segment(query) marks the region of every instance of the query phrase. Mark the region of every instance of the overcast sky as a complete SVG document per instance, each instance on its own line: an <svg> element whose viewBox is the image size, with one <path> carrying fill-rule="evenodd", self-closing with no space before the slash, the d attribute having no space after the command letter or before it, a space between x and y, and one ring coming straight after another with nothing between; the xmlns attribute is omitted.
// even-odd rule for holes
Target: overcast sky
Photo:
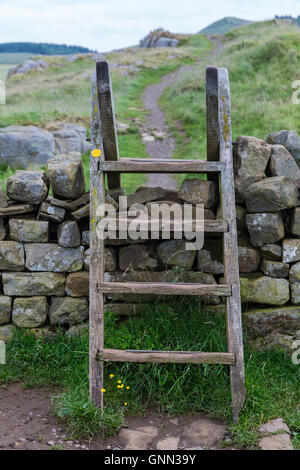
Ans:
<svg viewBox="0 0 300 470"><path fill-rule="evenodd" d="M212 22L226 16L234 16L245 19L257 21L273 18L275 14L290 14L297 17L300 13L300 0L248 0L243 4L242 0L121 0L0 0L0 42L30 41L39 42L50 42L80 45L101 51L106 51L136 44L150 30L161 26L174 32L195 33Z"/></svg>

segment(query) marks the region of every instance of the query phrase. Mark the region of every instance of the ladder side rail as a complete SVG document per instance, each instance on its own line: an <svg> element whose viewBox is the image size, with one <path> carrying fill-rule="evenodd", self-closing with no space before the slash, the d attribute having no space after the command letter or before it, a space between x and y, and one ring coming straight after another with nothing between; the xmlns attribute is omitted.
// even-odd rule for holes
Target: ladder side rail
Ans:
<svg viewBox="0 0 300 470"><path fill-rule="evenodd" d="M208 66L206 69L206 130L207 152L207 161L218 161L219 159L220 136L219 119L218 87L218 68L213 66ZM217 190L219 194L219 176L216 172L211 174L207 175L207 179L215 182Z"/></svg>
<svg viewBox="0 0 300 470"><path fill-rule="evenodd" d="M119 160L119 152L115 116L113 96L112 86L111 82L109 66L107 61L98 61L96 65L97 80L98 96L101 120L104 157L105 161L115 161ZM108 174L107 178L108 188L111 189L116 189L121 187L121 176L118 172L114 174Z"/></svg>
<svg viewBox="0 0 300 470"><path fill-rule="evenodd" d="M91 139L92 149L98 149L102 152L100 157L94 157L91 151L90 162L90 269L89 304L89 372L90 394L91 401L98 407L103 408L103 394L101 390L103 387L103 363L98 360L104 348L104 294L98 291L98 281L104 281L104 241L97 237L96 228L98 220L96 212L98 205L105 201L105 194L104 173L99 171L99 160L104 159L102 132L102 125L100 116L98 95L97 90L97 77L95 72L92 79L91 116Z"/></svg>
<svg viewBox="0 0 300 470"><path fill-rule="evenodd" d="M231 127L230 94L228 73L226 68L219 68L218 75L219 111L220 133L220 160L226 162L227 169L221 175L221 188L223 216L229 223L229 231L224 234L224 242L223 246L224 254L224 263L225 283L232 285L232 296L226 299L227 307L227 326L228 352L233 352L236 356L236 365L230 367L231 389L234 421L238 421L238 414L243 405L245 397L244 370L243 344L242 333L241 308L239 274L236 218L233 170L232 144Z"/></svg>

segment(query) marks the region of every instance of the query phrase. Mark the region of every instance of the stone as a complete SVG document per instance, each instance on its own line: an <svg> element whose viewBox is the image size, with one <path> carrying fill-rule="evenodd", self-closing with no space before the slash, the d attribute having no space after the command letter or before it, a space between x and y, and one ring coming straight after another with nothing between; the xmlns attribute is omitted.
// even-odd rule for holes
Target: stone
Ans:
<svg viewBox="0 0 300 470"><path fill-rule="evenodd" d="M253 246L258 247L262 246L266 244L272 244L277 242L284 238L285 234L284 222L281 213L254 213L252 214L247 214L246 219L246 224L250 235L250 239Z"/></svg>
<svg viewBox="0 0 300 470"><path fill-rule="evenodd" d="M35 71L41 71L48 67L48 63L41 59L40 59L32 58L34 59L29 59L22 63L18 65L17 65L9 70L7 78L8 78L13 75L22 74L27 74L28 72Z"/></svg>
<svg viewBox="0 0 300 470"><path fill-rule="evenodd" d="M77 208L89 203L90 199L90 194L91 193L87 192L83 194L78 198L74 200L63 200L52 197L54 196L49 196L45 201L51 205L59 207L66 209L64 210L73 211L77 209Z"/></svg>
<svg viewBox="0 0 300 470"><path fill-rule="evenodd" d="M155 437L159 434L159 429L153 426L147 426L136 429L138 430L128 429L122 429L119 434L119 438L123 441L125 445L123 450L146 450Z"/></svg>
<svg viewBox="0 0 300 470"><path fill-rule="evenodd" d="M291 433L290 432L289 428L282 418L279 418L268 421L267 423L261 425L259 429L260 432L265 433L275 433L281 431L286 431L287 433Z"/></svg>
<svg viewBox="0 0 300 470"><path fill-rule="evenodd" d="M88 302L87 298L61 297L52 297L49 312L49 319L51 325L64 325L68 324L71 325L83 322L87 320L89 311Z"/></svg>
<svg viewBox="0 0 300 470"><path fill-rule="evenodd" d="M300 236L300 207L297 207L293 209L291 213L291 217L290 230L293 235Z"/></svg>
<svg viewBox="0 0 300 470"><path fill-rule="evenodd" d="M290 181L297 182L300 178L300 171L297 164L292 156L284 146L280 145L272 145L271 155L268 166L267 171L268 176L274 177L275 176L283 176L287 177Z"/></svg>
<svg viewBox="0 0 300 470"><path fill-rule="evenodd" d="M197 269L206 273L215 274L215 275L219 274L223 274L224 270L224 267L222 261L215 257L213 259L213 257L216 253L207 249L202 249L197 252Z"/></svg>
<svg viewBox="0 0 300 470"><path fill-rule="evenodd" d="M84 230L81 235L81 241L82 245L87 246L91 245L90 244L90 231L88 230Z"/></svg>
<svg viewBox="0 0 300 470"><path fill-rule="evenodd" d="M259 249L252 246L248 237L246 236L242 236L238 238L238 254L239 270L241 273L245 273L256 272L259 267L261 258Z"/></svg>
<svg viewBox="0 0 300 470"><path fill-rule="evenodd" d="M193 266L196 254L196 252L192 250L186 250L185 246L186 242L183 240L169 240L164 242L160 243L157 249L157 253L163 264L167 266L178 266L186 270L191 270Z"/></svg>
<svg viewBox="0 0 300 470"><path fill-rule="evenodd" d="M76 324L74 325L69 328L66 334L69 337L74 337L78 336L87 335L89 334L89 323L87 322L88 323Z"/></svg>
<svg viewBox="0 0 300 470"><path fill-rule="evenodd" d="M9 198L15 201L20 202L25 202L29 204L39 204L45 200L48 194L48 182L44 172L40 170L33 171L19 170L7 180L6 191Z"/></svg>
<svg viewBox="0 0 300 470"><path fill-rule="evenodd" d="M14 215L26 214L33 213L35 210L35 206L27 204L23 204L11 203L6 207L4 208L0 208L0 216L3 217L8 217Z"/></svg>
<svg viewBox="0 0 300 470"><path fill-rule="evenodd" d="M282 307L274 302L276 306L271 308L266 308L262 306L261 308L257 307L249 309L243 313L243 320L244 324L251 328L254 332L260 335L264 335L269 332L277 330L282 331L296 330L300 328L300 306L291 305Z"/></svg>
<svg viewBox="0 0 300 470"><path fill-rule="evenodd" d="M87 137L85 127L77 124L69 123L64 123L60 128L52 132L53 136L55 140L55 144L57 153L62 154L78 153L80 154L87 153L90 148L90 144L86 141Z"/></svg>
<svg viewBox="0 0 300 470"><path fill-rule="evenodd" d="M282 261L286 263L295 262L300 260L300 239L295 239L289 238L291 239L284 239L282 243Z"/></svg>
<svg viewBox="0 0 300 470"><path fill-rule="evenodd" d="M269 277L259 273L251 273L246 275L244 274L240 277L241 299L242 303L253 303L269 305L284 305L290 299L289 282L285 279L278 279Z"/></svg>
<svg viewBox="0 0 300 470"><path fill-rule="evenodd" d="M0 341L6 342L12 339L13 336L16 330L16 326L15 325L11 323L11 324L0 326Z"/></svg>
<svg viewBox="0 0 300 470"><path fill-rule="evenodd" d="M25 263L24 252L23 244L18 242L12 241L0 241L0 271L23 271L25 267Z"/></svg>
<svg viewBox="0 0 300 470"><path fill-rule="evenodd" d="M300 283L298 282L293 282L295 283L290 283L291 297L291 303L294 305L300 305Z"/></svg>
<svg viewBox="0 0 300 470"><path fill-rule="evenodd" d="M219 443L223 440L226 428L224 424L208 418L206 417L200 417L193 420L183 428L183 435L186 441L192 446L199 445L207 448L212 447Z"/></svg>
<svg viewBox="0 0 300 470"><path fill-rule="evenodd" d="M158 267L158 262L153 256L151 252L150 248L144 245L133 245L121 248L119 252L119 266L122 271L126 271L145 270L152 270Z"/></svg>
<svg viewBox="0 0 300 470"><path fill-rule="evenodd" d="M237 205L236 206L236 216L237 230L241 232L244 232L246 229L246 216L247 212L245 208L241 206Z"/></svg>
<svg viewBox="0 0 300 470"><path fill-rule="evenodd" d="M50 159L47 163L47 171L53 191L53 195L55 198L70 199L76 199L82 195L85 191L85 180L83 166L80 154L73 153L75 154L62 154Z"/></svg>
<svg viewBox="0 0 300 470"><path fill-rule="evenodd" d="M166 437L166 438L159 440L156 445L156 449L159 450L176 450L178 449L179 439L180 441L179 437Z"/></svg>
<svg viewBox="0 0 300 470"><path fill-rule="evenodd" d="M104 259L105 267L105 271L110 272L116 271L117 267L117 262L116 253L114 249L112 248L105 247L105 254L104 252L105 260ZM84 253L84 268L88 271L89 271L90 265L90 249L86 249Z"/></svg>
<svg viewBox="0 0 300 470"><path fill-rule="evenodd" d="M261 271L266 275L275 278L285 278L288 276L289 272L289 264L276 261L264 260L263 259L261 266Z"/></svg>
<svg viewBox="0 0 300 470"><path fill-rule="evenodd" d="M283 131L276 132L269 134L266 140L267 143L274 145L285 145L287 141L289 133L289 131L285 130L281 130Z"/></svg>
<svg viewBox="0 0 300 470"><path fill-rule="evenodd" d="M144 313L145 311L145 304L141 303L119 303L113 302L115 303L106 303L104 306L104 312L111 312L117 315L117 316L124 317L136 316Z"/></svg>
<svg viewBox="0 0 300 470"><path fill-rule="evenodd" d="M22 273L3 273L2 278L3 290L6 295L15 296L23 296L21 297L30 296L63 296L65 292L65 283L66 275L63 273L54 273L50 272L32 273L24 272Z"/></svg>
<svg viewBox="0 0 300 470"><path fill-rule="evenodd" d="M263 258L265 259L277 261L281 260L282 254L282 249L280 245L276 244L266 244L262 246L261 247L261 253Z"/></svg>
<svg viewBox="0 0 300 470"><path fill-rule="evenodd" d="M249 213L268 212L277 212L277 211L295 207L299 204L298 191L296 186L290 180L283 176L274 177L268 178L253 184L247 188L245 195L246 207Z"/></svg>
<svg viewBox="0 0 300 470"><path fill-rule="evenodd" d="M261 438L259 441L259 448L262 450L294 450L290 437L288 434L275 434L277 435L273 435Z"/></svg>
<svg viewBox="0 0 300 470"><path fill-rule="evenodd" d="M40 207L39 209L38 218L40 218L52 221L58 223L62 223L65 217L66 212L65 209L58 207L52 205L46 202L43 202Z"/></svg>
<svg viewBox="0 0 300 470"><path fill-rule="evenodd" d="M72 212L71 211L70 218L76 221L80 220L84 218L88 218L90 215L90 204L86 204L78 209Z"/></svg>
<svg viewBox="0 0 300 470"><path fill-rule="evenodd" d="M23 242L38 242L42 243L44 242L48 242L49 236L48 234L49 230L49 225L48 221L42 221L34 219L28 218L23 219L15 218L9 218L9 236L11 240Z"/></svg>
<svg viewBox="0 0 300 470"><path fill-rule="evenodd" d="M297 164L299 168L300 166L300 138L297 133L297 132L293 130L289 132L288 137L285 144L287 150L291 153Z"/></svg>
<svg viewBox="0 0 300 470"><path fill-rule="evenodd" d="M65 290L67 295L74 297L78 297L89 296L89 272L87 271L80 271L82 272L78 272L72 273L67 275L66 284Z"/></svg>
<svg viewBox="0 0 300 470"><path fill-rule="evenodd" d="M25 244L26 262L26 268L30 271L68 272L72 272L81 271L83 264L83 255L84 249L83 247L73 248L65 248L53 243L46 243L42 244L38 243L34 243L30 244Z"/></svg>
<svg viewBox="0 0 300 470"><path fill-rule="evenodd" d="M153 201L158 200L164 199L167 195L167 191L163 188L159 187L152 187L154 188L149 188L143 189L127 196L127 206L128 208L133 205L136 204L142 204Z"/></svg>
<svg viewBox="0 0 300 470"><path fill-rule="evenodd" d="M5 240L6 236L6 227L5 227L3 218L0 217L0 241L1 241Z"/></svg>
<svg viewBox="0 0 300 470"><path fill-rule="evenodd" d="M289 274L289 278L291 283L294 282L300 282L300 262L298 262L291 266Z"/></svg>
<svg viewBox="0 0 300 470"><path fill-rule="evenodd" d="M7 324L9 324L11 320L12 300L12 298L8 296L2 295L0 295L0 325Z"/></svg>
<svg viewBox="0 0 300 470"><path fill-rule="evenodd" d="M13 168L26 168L30 165L31 166L39 167L44 166L49 159L52 158L55 152L55 143L52 133L34 126L8 126L10 127L0 128L0 158L1 164L8 165Z"/></svg>
<svg viewBox="0 0 300 470"><path fill-rule="evenodd" d="M257 336L254 340L250 340L250 343L253 348L259 351L265 351L275 349L291 351L293 350L293 346L295 339L295 337L288 334L281 333L276 330L274 330L263 336Z"/></svg>
<svg viewBox="0 0 300 470"><path fill-rule="evenodd" d="M0 208L4 208L8 206L8 202L5 194L4 193L3 189L1 187L0 190Z"/></svg>
<svg viewBox="0 0 300 470"><path fill-rule="evenodd" d="M66 221L57 227L57 234L58 244L63 247L70 248L75 248L79 246L80 246L81 237L80 232L78 225L75 221Z"/></svg>
<svg viewBox="0 0 300 470"><path fill-rule="evenodd" d="M253 137L243 136L239 136L236 141L233 154L234 164L235 183L236 199L239 204L245 200L245 193L248 187L254 183L258 182L263 179L270 156L271 150L270 146L260 139Z"/></svg>
<svg viewBox="0 0 300 470"><path fill-rule="evenodd" d="M26 328L35 328L41 326L46 322L48 311L48 307L47 298L42 296L35 296L33 297L15 298L14 300L12 312L12 320L15 325L19 327Z"/></svg>
<svg viewBox="0 0 300 470"><path fill-rule="evenodd" d="M181 185L178 194L179 199L191 204L203 204L205 209L212 209L215 205L217 201L216 198L216 184L212 181L205 181L198 178L192 178L188 179L185 179Z"/></svg>

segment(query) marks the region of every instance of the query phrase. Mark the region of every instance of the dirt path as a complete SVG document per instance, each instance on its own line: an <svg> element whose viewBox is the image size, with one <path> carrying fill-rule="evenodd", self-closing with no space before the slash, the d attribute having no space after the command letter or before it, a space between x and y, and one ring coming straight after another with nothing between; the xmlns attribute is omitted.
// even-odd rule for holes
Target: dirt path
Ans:
<svg viewBox="0 0 300 470"><path fill-rule="evenodd" d="M203 66L208 65L214 65L214 61L219 54L223 46L222 40L208 36L209 39L217 45L206 60L199 58L194 65L182 66L175 72L165 75L160 83L148 86L145 91L143 100L145 108L150 112L146 119L146 129L149 131L145 133L145 129L140 129L145 143L146 141L146 149L151 159L167 159L172 158L176 145L175 139L170 132L165 120L165 115L158 103L158 101L163 92L177 80L182 71L191 69L203 62ZM168 189L177 189L177 183L170 175L164 174L149 174L148 179L147 186L157 187L158 186Z"/></svg>

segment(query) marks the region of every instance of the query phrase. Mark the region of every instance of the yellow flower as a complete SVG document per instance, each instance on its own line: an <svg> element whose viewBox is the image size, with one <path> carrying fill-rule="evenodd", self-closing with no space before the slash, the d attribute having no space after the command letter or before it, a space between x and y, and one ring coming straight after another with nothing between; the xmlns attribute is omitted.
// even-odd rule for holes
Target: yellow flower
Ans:
<svg viewBox="0 0 300 470"><path fill-rule="evenodd" d="M101 150L99 149L93 149L92 152L92 156L96 158L100 157L101 153Z"/></svg>
<svg viewBox="0 0 300 470"><path fill-rule="evenodd" d="M126 402L125 401L124 406L127 406L129 404Z"/></svg>
<svg viewBox="0 0 300 470"><path fill-rule="evenodd" d="M129 390L130 388L130 386L126 386L126 389Z"/></svg>
<svg viewBox="0 0 300 470"><path fill-rule="evenodd" d="M123 382L120 380L117 381L119 385L120 384Z"/></svg>
<svg viewBox="0 0 300 470"><path fill-rule="evenodd" d="M114 376L114 374L111 374L109 376L111 380Z"/></svg>
<svg viewBox="0 0 300 470"><path fill-rule="evenodd" d="M121 385L117 385L117 388L120 389L121 387Z"/></svg>
<svg viewBox="0 0 300 470"><path fill-rule="evenodd" d="M124 384L122 384L121 383L120 388L123 388L124 386Z"/></svg>
<svg viewBox="0 0 300 470"><path fill-rule="evenodd" d="M101 392L105 393L103 392L106 392L106 389L104 388L102 388L101 391Z"/></svg>

